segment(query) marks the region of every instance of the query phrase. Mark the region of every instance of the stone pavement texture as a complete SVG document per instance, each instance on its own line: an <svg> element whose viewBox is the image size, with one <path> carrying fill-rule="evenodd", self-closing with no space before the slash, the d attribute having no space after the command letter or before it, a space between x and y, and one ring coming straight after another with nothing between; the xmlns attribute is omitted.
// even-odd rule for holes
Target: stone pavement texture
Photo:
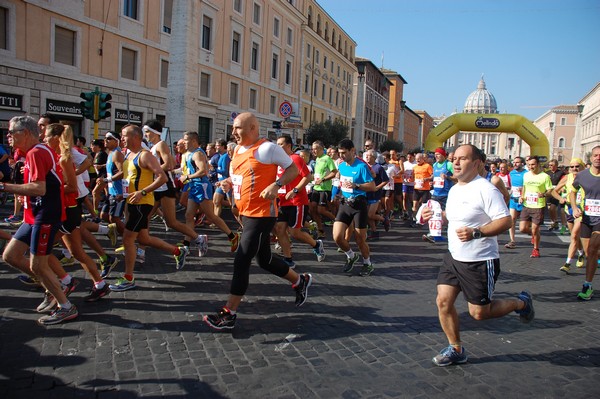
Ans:
<svg viewBox="0 0 600 399"><path fill-rule="evenodd" d="M391 232L371 244L376 269L372 276L347 275L341 271L345 255L337 253L328 233L326 261L318 264L309 248L296 244L294 251L298 271L312 273L315 279L304 307L294 307L294 292L286 282L253 266L249 291L240 308L234 332L214 333L201 321L202 315L213 312L225 303L232 272L232 258L223 233L208 229L210 250L206 258L191 257L183 270L176 271L172 257L148 248L145 265L137 271L137 289L112 295L96 303L84 303L82 298L92 285L79 266L67 268L82 282L71 298L82 314L76 321L49 327L38 326L35 308L43 297L40 291L27 288L15 279L18 274L4 264L0 270L0 398L288 398L429 398L433 397L520 398L600 397L600 296L582 304L575 299L585 272L573 267L571 276L560 272L567 246L556 234L544 231L540 259L529 259L530 247L522 236L518 250L501 249L501 274L495 291L496 298L513 297L526 288L535 298L536 318L531 324L521 324L516 313L498 320L476 321L469 317L466 302L460 297L458 302L463 342L470 358L466 365L438 368L430 361L447 343L438 322L435 301L435 280L446 245L434 245L421 241L422 229L408 229L395 223ZM180 234L160 232L161 225L152 225L157 234L173 242L180 240ZM122 261L109 280L113 281L124 270ZM109 248L108 239L100 239Z"/></svg>

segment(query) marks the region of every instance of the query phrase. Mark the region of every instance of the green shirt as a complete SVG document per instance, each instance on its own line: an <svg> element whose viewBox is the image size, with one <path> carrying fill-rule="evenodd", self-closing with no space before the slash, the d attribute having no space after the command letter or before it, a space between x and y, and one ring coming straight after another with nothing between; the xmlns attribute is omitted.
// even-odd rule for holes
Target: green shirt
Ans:
<svg viewBox="0 0 600 399"><path fill-rule="evenodd" d="M523 178L524 202L524 206L528 208L544 208L546 205L546 200L545 193L552 188L552 183L549 175L543 172L534 175L531 171L525 174Z"/></svg>
<svg viewBox="0 0 600 399"><path fill-rule="evenodd" d="M326 176L332 171L336 171L337 169L333 160L332 160L328 155L324 154L316 159L314 170L314 179L320 178L322 179ZM332 191L332 179L324 181L319 185L315 184L312 190L321 191Z"/></svg>

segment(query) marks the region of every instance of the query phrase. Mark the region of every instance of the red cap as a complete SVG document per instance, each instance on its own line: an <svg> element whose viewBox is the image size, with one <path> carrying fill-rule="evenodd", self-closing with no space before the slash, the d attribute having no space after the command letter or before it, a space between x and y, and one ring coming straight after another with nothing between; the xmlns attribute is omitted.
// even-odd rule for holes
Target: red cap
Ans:
<svg viewBox="0 0 600 399"><path fill-rule="evenodd" d="M438 153L445 157L447 156L447 154L445 150L442 148L440 147L435 149L434 153Z"/></svg>

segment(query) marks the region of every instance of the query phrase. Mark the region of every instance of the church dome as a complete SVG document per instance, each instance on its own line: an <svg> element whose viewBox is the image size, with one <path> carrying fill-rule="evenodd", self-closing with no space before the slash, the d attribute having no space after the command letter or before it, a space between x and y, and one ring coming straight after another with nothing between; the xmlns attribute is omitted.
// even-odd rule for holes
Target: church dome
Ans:
<svg viewBox="0 0 600 399"><path fill-rule="evenodd" d="M497 105L495 97L486 88L485 82L482 76L477 87L477 90L473 91L468 97L465 103L463 111L465 113L479 113L490 114L497 113Z"/></svg>

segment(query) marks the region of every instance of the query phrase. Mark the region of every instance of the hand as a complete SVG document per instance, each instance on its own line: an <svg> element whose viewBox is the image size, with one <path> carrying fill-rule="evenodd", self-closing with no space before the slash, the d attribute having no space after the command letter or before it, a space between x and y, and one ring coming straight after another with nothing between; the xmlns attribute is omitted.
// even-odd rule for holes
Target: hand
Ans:
<svg viewBox="0 0 600 399"><path fill-rule="evenodd" d="M188 179L188 176L187 175L183 175L179 177L180 182L184 184L185 184Z"/></svg>
<svg viewBox="0 0 600 399"><path fill-rule="evenodd" d="M317 185L318 185L322 184L323 180L319 177L320 178L315 178L314 180L314 184Z"/></svg>
<svg viewBox="0 0 600 399"><path fill-rule="evenodd" d="M566 202L567 201L563 198L562 197L560 201L559 201L561 205L564 205Z"/></svg>
<svg viewBox="0 0 600 399"><path fill-rule="evenodd" d="M523 202L523 198L521 197L519 197L518 202L520 204L524 203Z"/></svg>
<svg viewBox="0 0 600 399"><path fill-rule="evenodd" d="M260 197L268 200L272 200L276 198L277 199L279 186L278 186L274 183L272 183L260 193Z"/></svg>
<svg viewBox="0 0 600 399"><path fill-rule="evenodd" d="M456 230L457 235L460 240L460 241L465 242L469 241L473 239L473 228L463 226L457 229Z"/></svg>
<svg viewBox="0 0 600 399"><path fill-rule="evenodd" d="M573 210L573 216L575 219L579 218L582 214L582 212L580 208L576 206L572 208Z"/></svg>
<svg viewBox="0 0 600 399"><path fill-rule="evenodd" d="M286 200L290 200L294 198L296 195L297 194L292 191L289 191L285 196Z"/></svg>
<svg viewBox="0 0 600 399"><path fill-rule="evenodd" d="M434 213L432 209L428 207L425 207L422 212L421 215L421 219L422 217L423 221L427 222L432 218Z"/></svg>
<svg viewBox="0 0 600 399"><path fill-rule="evenodd" d="M141 191L136 191L132 193L130 193L129 198L129 203L134 204L135 204L140 201L141 197L142 199L142 195Z"/></svg>

